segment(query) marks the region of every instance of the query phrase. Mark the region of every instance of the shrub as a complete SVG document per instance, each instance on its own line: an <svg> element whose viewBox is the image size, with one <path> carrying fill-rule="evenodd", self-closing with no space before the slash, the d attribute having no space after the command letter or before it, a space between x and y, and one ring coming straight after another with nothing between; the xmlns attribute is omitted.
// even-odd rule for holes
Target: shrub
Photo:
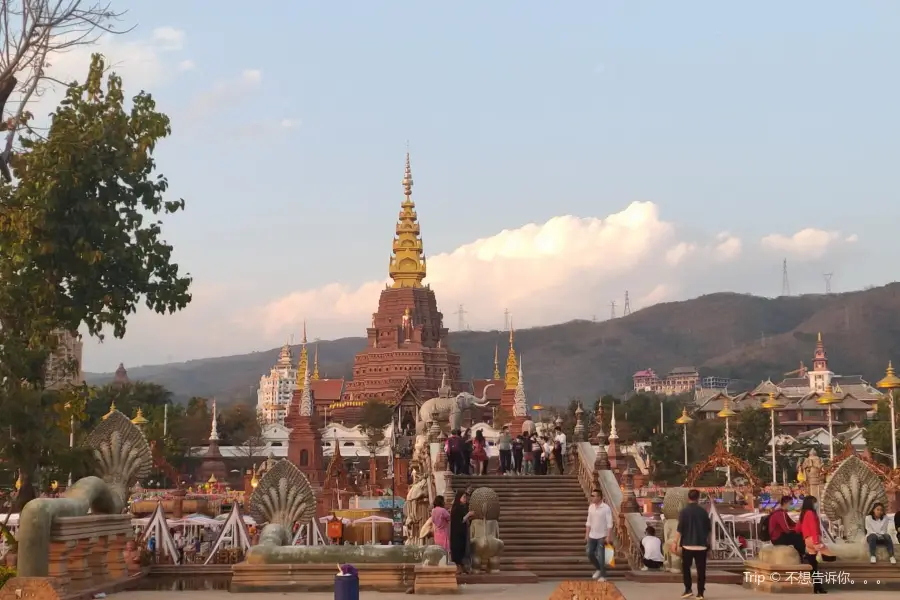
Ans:
<svg viewBox="0 0 900 600"><path fill-rule="evenodd" d="M0 588L2 588L8 579L10 579L16 576L16 569L12 567L0 566Z"/></svg>

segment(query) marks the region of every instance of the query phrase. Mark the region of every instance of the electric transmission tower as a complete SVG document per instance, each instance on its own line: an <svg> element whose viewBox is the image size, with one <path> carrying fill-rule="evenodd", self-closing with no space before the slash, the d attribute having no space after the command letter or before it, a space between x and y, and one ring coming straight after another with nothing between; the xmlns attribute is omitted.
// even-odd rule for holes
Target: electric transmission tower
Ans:
<svg viewBox="0 0 900 600"><path fill-rule="evenodd" d="M505 309L504 312L504 329L505 331L509 331L510 327L510 313L509 309Z"/></svg>
<svg viewBox="0 0 900 600"><path fill-rule="evenodd" d="M790 287L788 275L787 261L786 257L783 261L783 267L782 290L782 296L790 296Z"/></svg>
<svg viewBox="0 0 900 600"><path fill-rule="evenodd" d="M625 294L623 313L623 316L627 316L631 314L631 309L629 295L629 293L626 289Z"/></svg>
<svg viewBox="0 0 900 600"><path fill-rule="evenodd" d="M833 274L834 273L824 273L823 275L825 282L825 294L832 294L831 281Z"/></svg>
<svg viewBox="0 0 900 600"><path fill-rule="evenodd" d="M611 311L610 316L611 320L616 318L616 302L613 300L610 304Z"/></svg>
<svg viewBox="0 0 900 600"><path fill-rule="evenodd" d="M466 328L466 322L465 315L469 312L465 310L463 304L459 304L458 309L455 314L457 315L458 319L458 331L464 331Z"/></svg>

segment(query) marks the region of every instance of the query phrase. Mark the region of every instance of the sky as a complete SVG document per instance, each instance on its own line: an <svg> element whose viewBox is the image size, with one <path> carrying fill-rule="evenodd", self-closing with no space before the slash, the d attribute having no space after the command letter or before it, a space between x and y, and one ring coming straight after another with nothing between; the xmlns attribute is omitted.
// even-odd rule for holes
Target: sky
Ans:
<svg viewBox="0 0 900 600"><path fill-rule="evenodd" d="M447 326L456 330L462 303L464 327L501 329L508 309L517 329L581 318L609 319L612 300L620 314L627 289L632 309L722 290L776 296L782 291L782 261L787 258L791 293L824 293L826 272L836 293L897 280L900 171L900 79L900 3L874 0L733 3L575 1L551 5L534 0L438 3L409 1L287 2L215 2L112 2L129 11L121 24L136 26L129 34L101 40L98 46L123 78L126 92L150 91L173 122L173 134L157 148L159 171L169 177L171 196L185 198L186 210L166 219L163 230L180 266L194 277L192 304L178 315L156 316L143 309L131 319L125 339L85 343L84 369L94 371L269 349L299 335L305 319L311 340L363 334L387 277L390 245L400 204L405 151L409 148L429 275ZM89 49L58 56L51 69L68 79L86 74ZM38 115L52 111L53 94L41 98Z"/></svg>

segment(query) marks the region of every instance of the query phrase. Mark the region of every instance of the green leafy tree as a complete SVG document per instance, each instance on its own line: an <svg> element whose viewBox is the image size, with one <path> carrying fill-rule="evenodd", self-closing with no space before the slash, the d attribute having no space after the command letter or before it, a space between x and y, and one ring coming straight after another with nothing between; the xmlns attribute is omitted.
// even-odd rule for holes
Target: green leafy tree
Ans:
<svg viewBox="0 0 900 600"><path fill-rule="evenodd" d="M890 420L890 414L889 399L883 398L878 402L876 414L873 419L866 424L865 436L867 445L875 459L886 464L890 464L892 455L892 445L891 441L892 431Z"/></svg>
<svg viewBox="0 0 900 600"><path fill-rule="evenodd" d="M362 430L367 436L369 443L373 446L379 446L384 440L384 428L391 422L393 415L393 410L389 405L377 400L369 400L363 405L359 418L359 425Z"/></svg>
<svg viewBox="0 0 900 600"><path fill-rule="evenodd" d="M53 116L46 137L27 132L21 139L22 151L12 157L13 182L0 185L0 324L0 412L5 418L6 440L0 440L0 457L22 472L23 501L35 495L32 483L38 467L51 455L52 440L32 439L36 434L48 436L61 425L43 420L58 416L73 397L45 390L45 365L56 344L56 330L76 331L81 328L100 339L108 327L117 338L125 335L128 319L141 301L157 313L172 313L188 305L190 277L182 276L172 258L172 247L163 241L160 216L183 209L184 200L163 200L169 183L164 176L156 174L153 153L158 142L171 133L169 118L158 112L151 96L141 91L126 109L121 77L105 74L103 58L95 54L85 83L71 85Z"/></svg>
<svg viewBox="0 0 900 600"><path fill-rule="evenodd" d="M764 481L771 479L771 424L769 412L762 409L747 409L740 412L738 417L731 420L731 450L734 455L748 462L753 472ZM776 436L781 433L781 429L776 418Z"/></svg>
<svg viewBox="0 0 900 600"><path fill-rule="evenodd" d="M684 465L683 436L681 428L672 427L665 430L662 434L656 433L651 437L650 459L653 481L658 484L679 485L683 482L686 474L686 469Z"/></svg>
<svg viewBox="0 0 900 600"><path fill-rule="evenodd" d="M254 406L242 403L231 405L222 412L221 420L220 433L224 442L237 448L242 455L251 458L260 452L266 445L266 441L263 436L264 420Z"/></svg>

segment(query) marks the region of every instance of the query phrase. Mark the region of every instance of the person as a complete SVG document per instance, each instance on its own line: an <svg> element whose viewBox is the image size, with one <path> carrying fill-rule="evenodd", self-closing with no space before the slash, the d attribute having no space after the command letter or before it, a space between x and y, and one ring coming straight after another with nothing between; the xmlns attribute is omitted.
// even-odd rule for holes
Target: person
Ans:
<svg viewBox="0 0 900 600"><path fill-rule="evenodd" d="M463 456L463 442L460 436L460 430L452 430L447 442L447 449L448 461L453 474L462 474L464 471Z"/></svg>
<svg viewBox="0 0 900 600"><path fill-rule="evenodd" d="M512 452L511 437L508 425L504 425L502 428L497 441L497 445L499 453L499 466L500 474L504 475L511 471Z"/></svg>
<svg viewBox="0 0 900 600"><path fill-rule="evenodd" d="M773 545L793 546L802 560L805 551L805 543L801 534L796 529L796 525L790 517L787 510L793 499L791 495L783 495L769 517L768 522L768 527L769 537Z"/></svg>
<svg viewBox="0 0 900 600"><path fill-rule="evenodd" d="M534 473L534 455L533 450L534 442L531 434L526 434L523 438L522 446L523 452L523 458L524 474L529 475Z"/></svg>
<svg viewBox="0 0 900 600"><path fill-rule="evenodd" d="M520 475L522 474L523 460L523 437L521 434L512 439L512 454L513 462L512 469L515 474Z"/></svg>
<svg viewBox="0 0 900 600"><path fill-rule="evenodd" d="M549 436L542 436L542 446L543 450L542 455L542 474L546 475L550 473L550 467L553 445L550 441Z"/></svg>
<svg viewBox="0 0 900 600"><path fill-rule="evenodd" d="M876 562L876 547L880 544L886 546L891 564L896 564L896 560L894 556L894 550L893 541L888 530L889 522L885 514L885 510L884 506L881 502L877 502L865 519L866 539L868 543L871 564Z"/></svg>
<svg viewBox="0 0 900 600"><path fill-rule="evenodd" d="M673 541L673 551L677 554L677 549L681 548L684 591L681 598L691 598L693 586L691 568L696 563L697 579L697 600L703 600L705 590L707 557L712 529L712 525L710 517L706 510L699 505L700 491L692 488L688 493L688 504L679 512L676 535Z"/></svg>
<svg viewBox="0 0 900 600"><path fill-rule="evenodd" d="M826 593L823 583L823 575L818 567L817 554L822 553L824 558L833 557L821 539L821 523L817 512L818 508L818 502L815 496L809 495L804 498L801 508L799 522L800 531L805 541L805 549L803 562L810 565L812 571L813 593Z"/></svg>
<svg viewBox="0 0 900 600"><path fill-rule="evenodd" d="M654 528L648 525L645 531L645 536L641 539L641 544L643 551L642 566L640 570L659 569L663 566L664 560L662 552L662 542L657 536Z"/></svg>
<svg viewBox="0 0 900 600"><path fill-rule="evenodd" d="M566 454L566 447L567 439L565 434L560 426L555 427L556 434L554 440L553 451L559 473L560 475L564 474L564 458Z"/></svg>
<svg viewBox="0 0 900 600"><path fill-rule="evenodd" d="M473 451L473 442L471 438L471 429L466 429L463 436L463 450L464 474L468 475L471 474L471 459Z"/></svg>
<svg viewBox="0 0 900 600"><path fill-rule="evenodd" d="M473 441L472 458L475 468L475 475L482 475L486 474L488 458L487 451L487 444L482 431L478 430Z"/></svg>
<svg viewBox="0 0 900 600"><path fill-rule="evenodd" d="M455 497L450 513L450 557L457 569L457 573L462 572L466 566L466 555L469 536L468 525L474 514L468 507L468 495L466 490L458 490Z"/></svg>
<svg viewBox="0 0 900 600"><path fill-rule="evenodd" d="M451 516L445 507L445 500L442 495L438 495L434 501L431 517L434 535L434 543L442 548L449 553L451 549L450 542L450 536L452 535L451 520Z"/></svg>
<svg viewBox="0 0 900 600"><path fill-rule="evenodd" d="M610 507L603 501L602 494L599 489L594 489L591 493L591 502L588 508L588 513L585 525L585 539L587 546L587 556L596 569L593 575L593 579L605 582L606 572L606 561L605 550L607 537L612 526L612 515Z"/></svg>

